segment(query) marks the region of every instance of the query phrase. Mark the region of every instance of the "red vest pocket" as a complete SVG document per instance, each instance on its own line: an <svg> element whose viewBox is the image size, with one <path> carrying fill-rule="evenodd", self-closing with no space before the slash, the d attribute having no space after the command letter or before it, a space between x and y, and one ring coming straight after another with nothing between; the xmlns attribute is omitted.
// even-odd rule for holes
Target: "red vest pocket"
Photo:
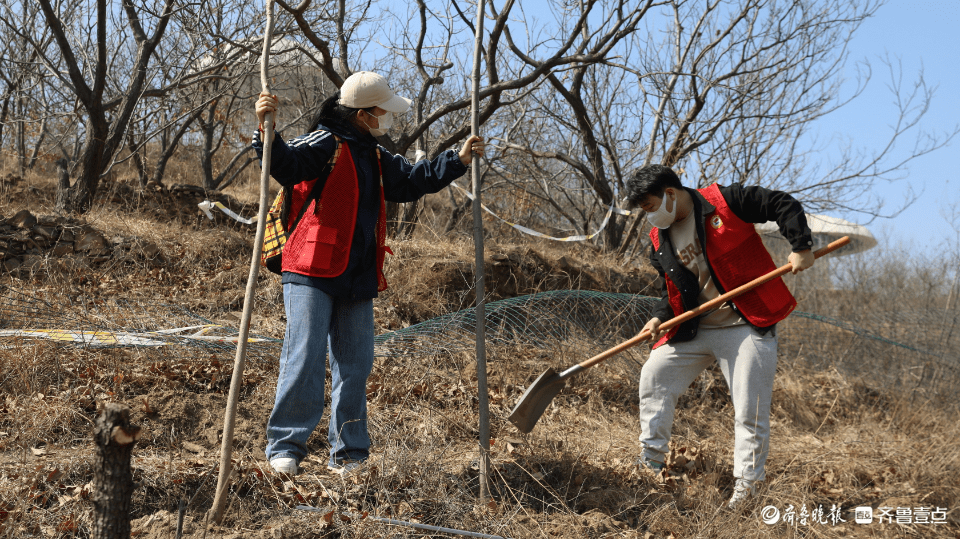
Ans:
<svg viewBox="0 0 960 539"><path fill-rule="evenodd" d="M315 229L316 235L306 239L303 256L307 260L312 260L310 265L312 268L329 269L331 266L333 251L336 244L337 232L335 228L319 226Z"/></svg>

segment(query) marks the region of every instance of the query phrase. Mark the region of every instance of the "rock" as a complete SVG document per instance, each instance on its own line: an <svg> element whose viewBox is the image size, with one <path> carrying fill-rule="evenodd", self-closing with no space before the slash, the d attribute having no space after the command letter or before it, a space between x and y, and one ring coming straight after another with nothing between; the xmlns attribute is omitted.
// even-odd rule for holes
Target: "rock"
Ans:
<svg viewBox="0 0 960 539"><path fill-rule="evenodd" d="M68 228L64 228L61 233L60 240L66 242L71 242L75 241L75 236L72 230Z"/></svg>
<svg viewBox="0 0 960 539"><path fill-rule="evenodd" d="M70 254L74 252L74 246L72 242L63 242L61 241L56 244L51 252L52 255L56 257L61 257Z"/></svg>
<svg viewBox="0 0 960 539"><path fill-rule="evenodd" d="M31 272L39 270L43 263L43 257L39 255L27 255L23 258L23 262L21 268L31 271Z"/></svg>
<svg viewBox="0 0 960 539"><path fill-rule="evenodd" d="M17 270L22 266L22 262L20 259L11 257L3 261L3 266L5 270L9 272L13 272Z"/></svg>
<svg viewBox="0 0 960 539"><path fill-rule="evenodd" d="M27 210L22 210L10 219L10 223L17 227L25 229L31 229L37 225L37 219L32 213Z"/></svg>
<svg viewBox="0 0 960 539"><path fill-rule="evenodd" d="M76 239L74 247L75 251L89 251L99 253L107 251L108 247L106 239L98 232L90 228L83 228Z"/></svg>
<svg viewBox="0 0 960 539"><path fill-rule="evenodd" d="M38 218L39 225L47 227L51 227L55 228L63 226L67 220L64 217L49 215L45 216L42 216Z"/></svg>
<svg viewBox="0 0 960 539"><path fill-rule="evenodd" d="M38 235L48 240L55 240L57 232L56 228L51 227L47 226L33 226L33 232Z"/></svg>

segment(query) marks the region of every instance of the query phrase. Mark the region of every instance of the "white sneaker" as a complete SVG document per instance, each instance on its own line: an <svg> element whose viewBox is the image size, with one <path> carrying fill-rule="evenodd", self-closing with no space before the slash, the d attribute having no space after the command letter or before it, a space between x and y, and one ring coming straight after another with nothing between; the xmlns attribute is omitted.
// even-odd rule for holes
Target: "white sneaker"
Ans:
<svg viewBox="0 0 960 539"><path fill-rule="evenodd" d="M278 473L290 475L296 475L301 472L296 459L289 457L279 457L270 461L270 464L274 471Z"/></svg>
<svg viewBox="0 0 960 539"><path fill-rule="evenodd" d="M343 477L347 477L360 470L360 468L364 465L364 461L350 460L346 460L335 466L328 466L328 469L334 473Z"/></svg>
<svg viewBox="0 0 960 539"><path fill-rule="evenodd" d="M756 495L756 482L751 480L738 478L735 483L733 495L727 505L728 509L734 510L739 507L745 502Z"/></svg>

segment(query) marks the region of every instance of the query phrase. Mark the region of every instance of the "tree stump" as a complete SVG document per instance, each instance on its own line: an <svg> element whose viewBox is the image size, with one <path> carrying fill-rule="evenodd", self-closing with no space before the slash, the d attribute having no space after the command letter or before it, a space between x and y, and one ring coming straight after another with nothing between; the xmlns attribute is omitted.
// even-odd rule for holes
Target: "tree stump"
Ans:
<svg viewBox="0 0 960 539"><path fill-rule="evenodd" d="M94 507L92 534L93 539L125 539L130 537L130 516L131 498L134 486L130 464L132 449L141 432L140 428L129 424L129 409L121 405L112 403L106 405L102 413L97 419L94 431L94 440L98 449L94 466L93 490L91 496Z"/></svg>

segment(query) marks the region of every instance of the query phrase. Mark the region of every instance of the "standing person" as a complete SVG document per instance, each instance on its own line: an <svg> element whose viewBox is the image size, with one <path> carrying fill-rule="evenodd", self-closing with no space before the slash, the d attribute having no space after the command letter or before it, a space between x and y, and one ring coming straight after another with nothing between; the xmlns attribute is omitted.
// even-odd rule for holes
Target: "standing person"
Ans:
<svg viewBox="0 0 960 539"><path fill-rule="evenodd" d="M794 309L797 303L780 277L741 295L717 309L662 333L660 324L777 268L752 224L774 220L794 251L787 257L794 274L813 265L812 236L801 204L788 194L759 187L711 185L699 190L684 188L675 172L662 164L641 167L627 183L627 205L644 209L651 226L651 262L661 277L662 296L644 330L649 330L655 343L640 376L641 465L655 471L663 470L677 399L705 368L717 361L728 385L735 410L734 492L727 506L732 509L756 493L756 482L765 479L765 464L769 449L769 412L777 359L776 325Z"/></svg>
<svg viewBox="0 0 960 539"><path fill-rule="evenodd" d="M339 92L324 101L311 131L286 143L278 133L272 148L271 174L280 185L293 189L288 224L314 192L313 200L284 247L282 262L282 285L287 322L281 356L275 404L268 421L266 455L274 471L296 475L307 452L307 441L323 415L325 370L328 351L332 380L331 409L328 439L330 446L329 468L340 474L350 471L368 458L370 442L367 430L366 382L374 362L373 300L387 285L382 272L385 254L391 252L385 244L385 201L409 202L439 191L466 172L474 154L481 155L485 147L482 137L470 137L459 151L447 150L434 159L411 164L402 156L394 155L378 145L375 137L384 135L393 123L393 114L407 111L412 101L394 94L384 77L372 72L356 72L345 80ZM262 159L262 126L266 113L279 111L277 96L261 92L255 107L260 126L252 145ZM332 161L333 166L323 178L321 173Z"/></svg>

